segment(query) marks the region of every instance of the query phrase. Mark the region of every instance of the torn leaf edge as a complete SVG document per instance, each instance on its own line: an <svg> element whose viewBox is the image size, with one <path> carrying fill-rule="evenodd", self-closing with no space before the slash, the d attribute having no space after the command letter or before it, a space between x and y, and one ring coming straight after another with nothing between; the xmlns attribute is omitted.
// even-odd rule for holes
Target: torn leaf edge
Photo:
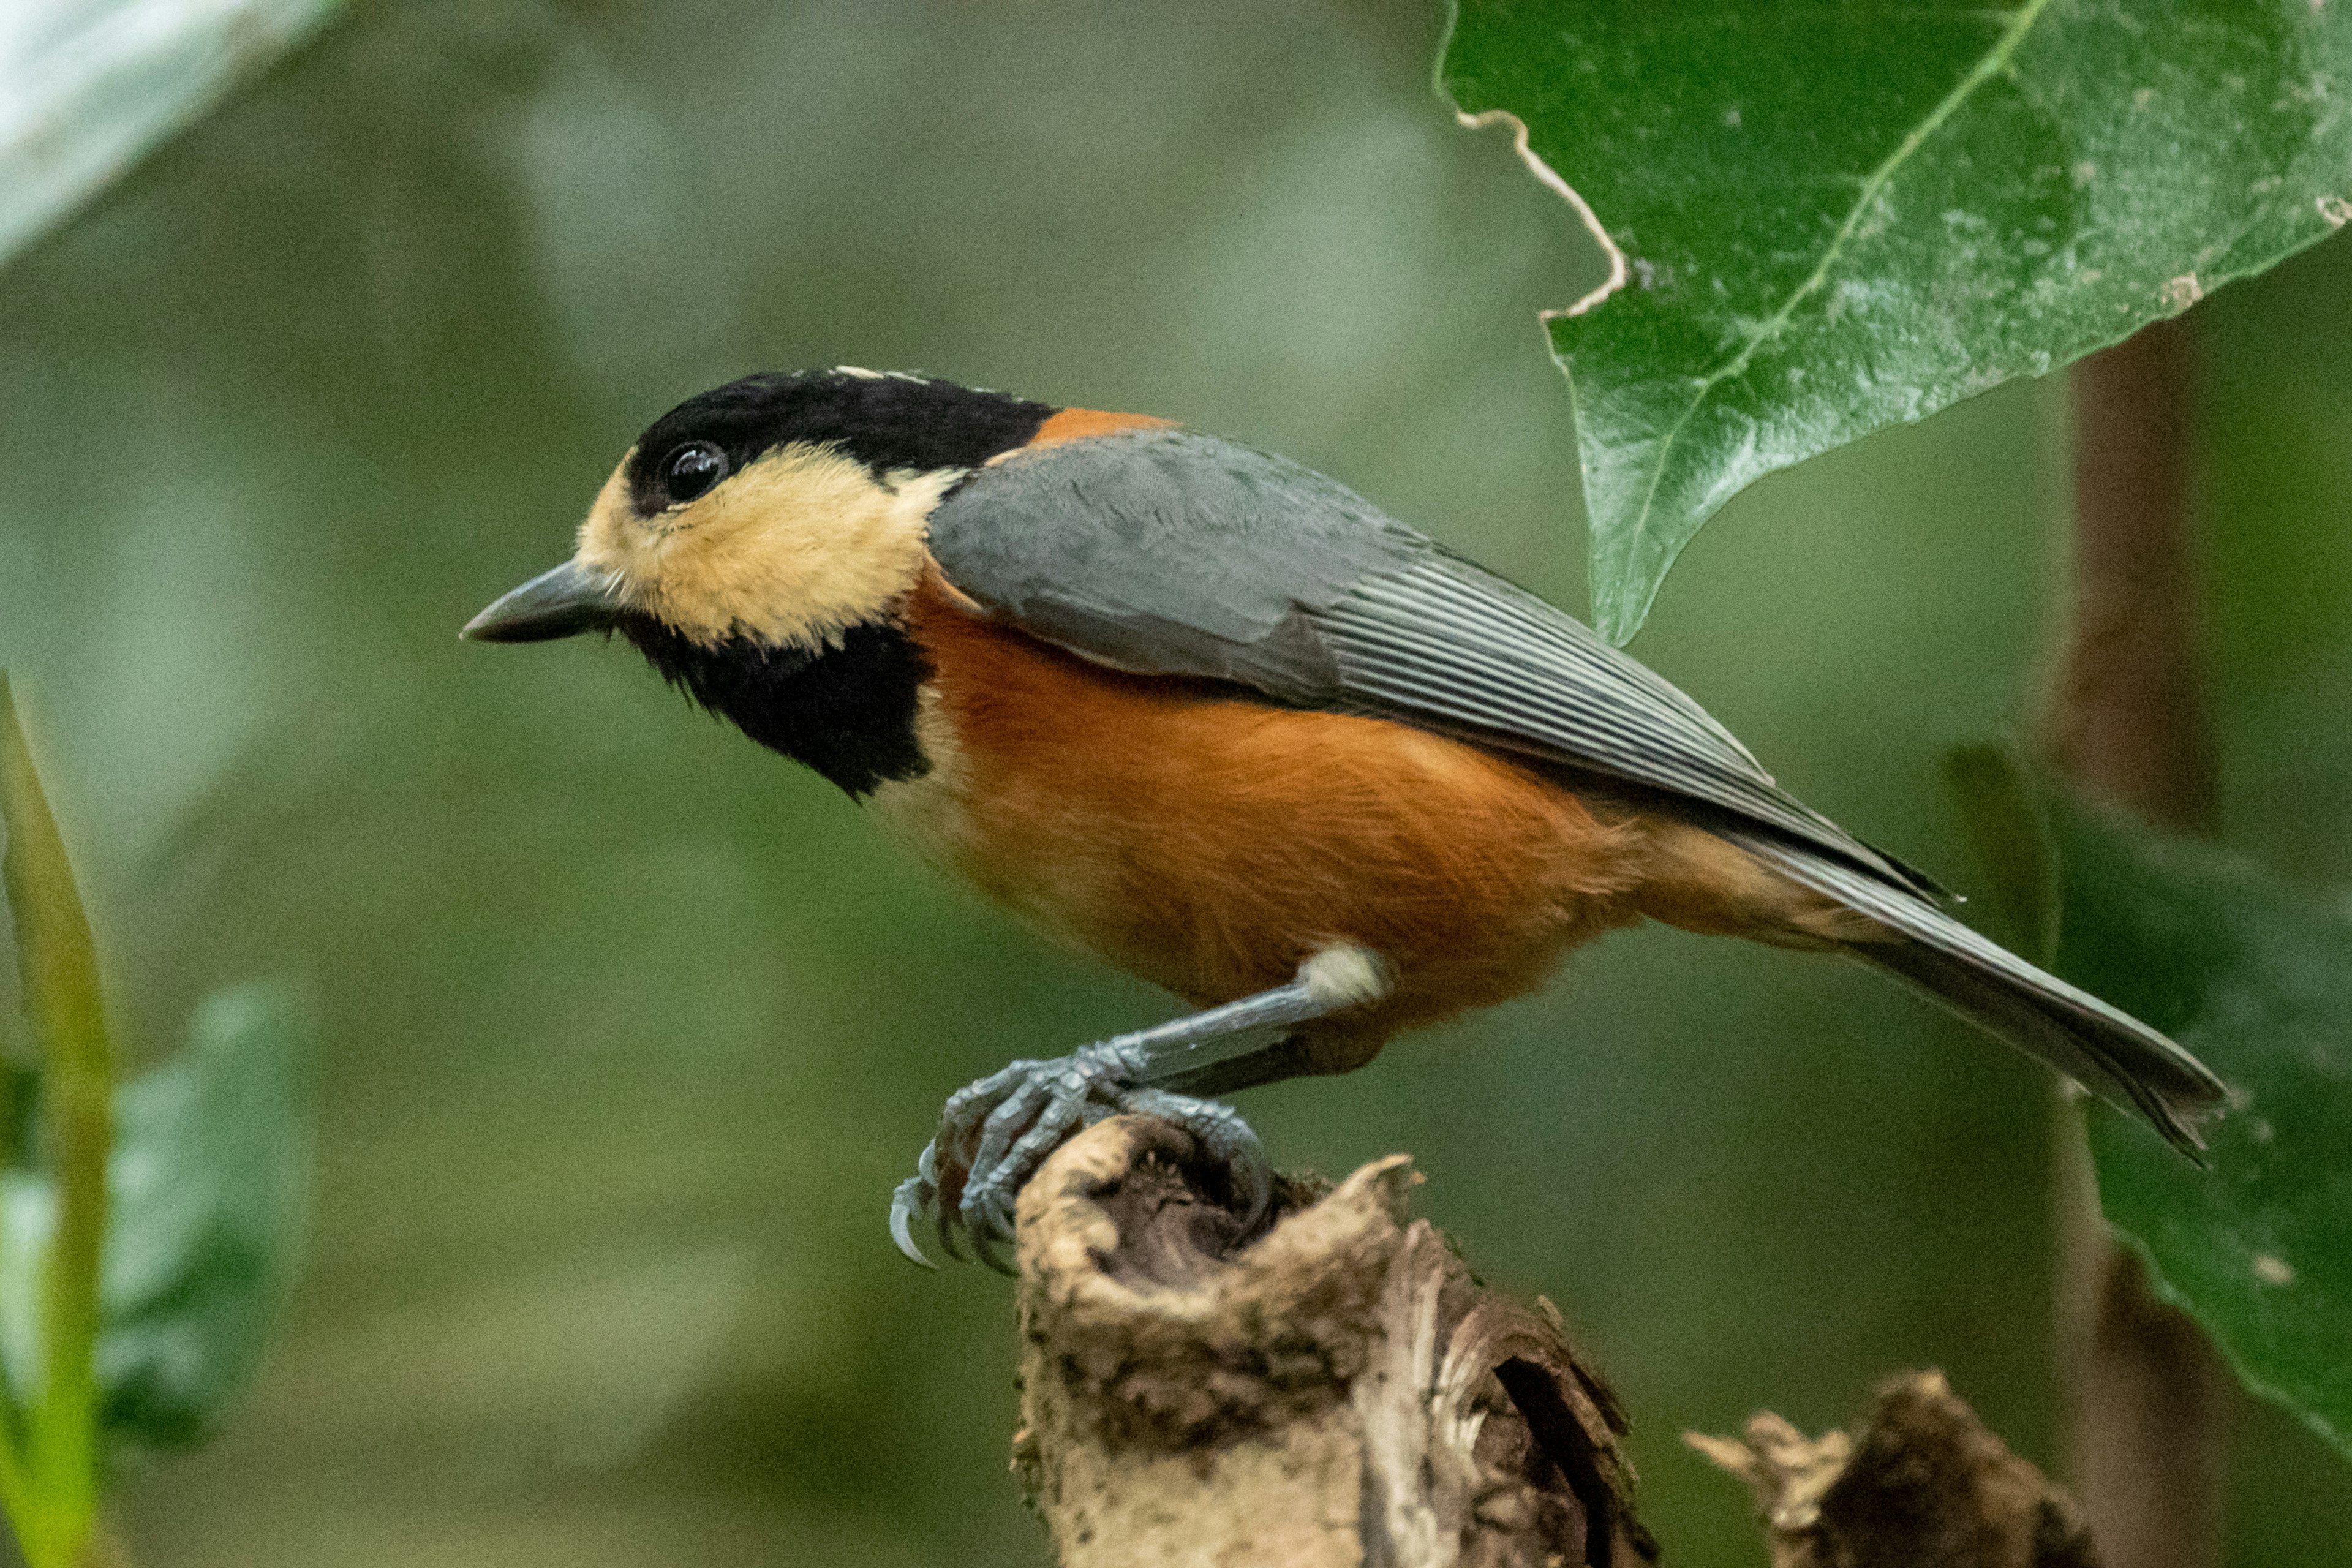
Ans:
<svg viewBox="0 0 2352 1568"><path fill-rule="evenodd" d="M1482 131L1497 124L1507 124L1511 129L1514 153L1538 182L1568 202L1609 260L1609 274L1602 282L1566 307L1539 310L1538 318L1544 322L1583 315L1625 286L1630 277L1627 258L1582 195L1531 148L1528 124L1510 110L1492 109L1474 113L1455 109L1456 121L1466 130Z"/></svg>

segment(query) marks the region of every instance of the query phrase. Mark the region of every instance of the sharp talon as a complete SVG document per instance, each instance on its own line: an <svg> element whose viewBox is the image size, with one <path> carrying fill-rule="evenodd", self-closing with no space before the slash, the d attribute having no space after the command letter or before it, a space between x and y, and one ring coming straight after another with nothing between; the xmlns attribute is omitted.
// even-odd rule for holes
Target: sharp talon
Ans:
<svg viewBox="0 0 2352 1568"><path fill-rule="evenodd" d="M1260 1158L1244 1162L1244 1175L1249 1201L1243 1228L1244 1236L1254 1233L1265 1218L1273 1195L1273 1179L1271 1171Z"/></svg>
<svg viewBox="0 0 2352 1568"><path fill-rule="evenodd" d="M1217 1147L1246 1201L1243 1229L1244 1235L1254 1232L1265 1219L1273 1197L1273 1173L1255 1134L1238 1115L1228 1111L1230 1141L1221 1141Z"/></svg>
<svg viewBox="0 0 2352 1568"><path fill-rule="evenodd" d="M912 1258L911 1223L918 1207L934 1207L941 1248L961 1262L968 1247L972 1258L1002 1274L1013 1274L999 1249L1016 1239L1015 1205L1020 1189L1073 1131L1127 1108L1130 1096L1147 1095L1177 1123L1195 1131L1212 1155L1236 1168L1231 1180L1252 1200L1251 1225L1262 1217L1270 1199L1271 1179L1251 1133L1230 1111L1208 1102L1133 1088L1149 1063L1139 1050L1100 1042L1053 1061L1020 1061L960 1089L946 1101L937 1136L919 1160L912 1200L893 1205L893 1236ZM959 1191L954 1205L940 1202L943 1186ZM940 1181L941 1165L961 1181Z"/></svg>
<svg viewBox="0 0 2352 1568"><path fill-rule="evenodd" d="M893 1194L888 1222L892 1239L902 1254L911 1261L927 1268L936 1268L913 1242L910 1226L914 1217L930 1208L937 1194L935 1145L927 1144L919 1159L917 1174L901 1183Z"/></svg>
<svg viewBox="0 0 2352 1568"><path fill-rule="evenodd" d="M968 1228L967 1237L973 1252L980 1262L999 1274L1013 1277L1015 1271L1007 1266L996 1253L991 1241L985 1231L978 1228Z"/></svg>
<svg viewBox="0 0 2352 1568"><path fill-rule="evenodd" d="M926 1268L936 1269L936 1266L921 1252L910 1237L910 1223L915 1214L928 1205L922 1191L927 1183L919 1174L901 1184L894 1194L889 1215L889 1228L892 1238L902 1254L912 1262Z"/></svg>

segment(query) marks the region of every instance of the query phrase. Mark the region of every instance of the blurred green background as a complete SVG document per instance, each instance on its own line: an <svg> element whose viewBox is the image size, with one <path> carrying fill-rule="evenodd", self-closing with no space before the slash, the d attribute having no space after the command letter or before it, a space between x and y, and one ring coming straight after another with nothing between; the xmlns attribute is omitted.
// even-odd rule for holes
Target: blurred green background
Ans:
<svg viewBox="0 0 2352 1568"><path fill-rule="evenodd" d="M676 400L748 370L847 363L926 370L1058 402L1158 412L1298 458L1574 608L1585 602L1570 402L1533 314L1582 291L1594 266L1570 215L1489 134L1459 131L1427 86L1440 16L1426 1L1150 7L991 0L832 5L376 0L0 273L0 637L90 896L131 1050L168 1050L199 995L250 975L302 976L325 1038L319 1226L292 1323L222 1440L138 1476L120 1511L142 1567L1041 1563L1046 1551L1006 1471L1014 1345L1006 1283L975 1269L921 1276L891 1251L882 1214L949 1090L984 1070L1165 1015L1165 997L1053 950L918 865L826 785L689 710L621 647L461 647L455 627L494 595L562 556L585 502L636 430ZM1552 1297L1632 1404L1650 1515L1675 1563L1761 1563L1743 1493L1678 1444L1769 1405L1810 1427L1841 1421L1894 1369L1937 1364L2017 1447L2053 1461L2046 1079L1862 970L1657 930L1612 937L1536 998L1397 1047L1365 1073L1246 1097L1277 1160L1332 1171L1409 1149L1431 1177L1421 1201L1491 1279ZM1759 485L1693 547L1636 651L1709 704L1800 794L1870 838L1971 886L1937 758L2031 712L2062 583L2063 387L2016 385ZM2336 242L2201 305L2214 683L2232 843L2321 889L2352 882L2352 249ZM2235 1450L2232 1564L2352 1563L2352 1473L2282 1414L2248 1405Z"/></svg>

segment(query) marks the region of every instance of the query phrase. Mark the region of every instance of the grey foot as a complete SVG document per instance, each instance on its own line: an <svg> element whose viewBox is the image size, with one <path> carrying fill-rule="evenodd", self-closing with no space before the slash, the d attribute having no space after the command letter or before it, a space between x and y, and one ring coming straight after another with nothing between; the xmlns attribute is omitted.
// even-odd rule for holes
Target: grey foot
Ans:
<svg viewBox="0 0 2352 1568"><path fill-rule="evenodd" d="M1013 1206L1019 1189L1073 1131L1118 1113L1149 1114L1168 1121L1199 1140L1204 1152L1230 1171L1254 1226L1270 1201L1273 1180L1257 1138L1236 1112L1222 1103L1137 1085L1142 1064L1131 1047L1108 1041L1049 1061L1021 1060L960 1090L946 1102L938 1136L923 1150L916 1174L896 1189L890 1211L890 1233L902 1252L918 1264L929 1264L911 1237L913 1220L940 1203L942 1163L963 1175L955 1208L938 1207L937 1225L943 1248L961 1258L954 1233L962 1229L982 1262L1008 1273L993 1245L1013 1237Z"/></svg>

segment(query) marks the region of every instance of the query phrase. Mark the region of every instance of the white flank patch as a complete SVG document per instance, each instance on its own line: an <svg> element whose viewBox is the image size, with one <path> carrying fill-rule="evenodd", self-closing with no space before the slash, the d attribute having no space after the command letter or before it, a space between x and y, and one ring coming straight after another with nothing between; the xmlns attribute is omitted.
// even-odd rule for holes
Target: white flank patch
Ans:
<svg viewBox="0 0 2352 1568"><path fill-rule="evenodd" d="M1330 1007L1365 1005L1380 1000L1393 988L1385 964L1376 954L1362 947L1343 943L1317 952L1301 966L1299 978L1315 1002Z"/></svg>

